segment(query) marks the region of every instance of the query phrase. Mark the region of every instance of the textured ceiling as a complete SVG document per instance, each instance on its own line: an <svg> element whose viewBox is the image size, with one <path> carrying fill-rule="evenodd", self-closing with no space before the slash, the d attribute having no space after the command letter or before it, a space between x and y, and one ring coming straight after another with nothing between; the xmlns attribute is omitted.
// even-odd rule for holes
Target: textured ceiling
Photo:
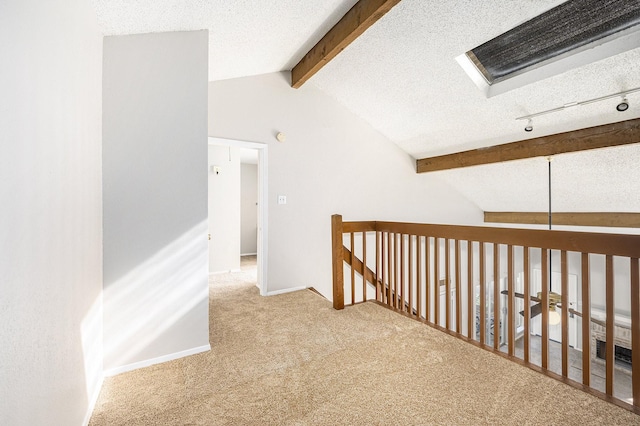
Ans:
<svg viewBox="0 0 640 426"><path fill-rule="evenodd" d="M357 0L278 0L266 1L244 0L94 0L99 22L105 35L137 34L141 33L208 29L210 42L209 63L209 81L290 70L319 39L355 4Z"/></svg>
<svg viewBox="0 0 640 426"><path fill-rule="evenodd" d="M516 117L554 108L575 101L582 101L640 86L640 47L488 99L465 74L454 58L558 4L561 0L457 0L445 1L403 0L311 79L307 84L315 85L342 103L415 158L454 152L640 117L640 92L629 94L630 108L624 114L615 111L618 98L534 118L534 133L524 133L524 121L515 121ZM210 34L210 80L215 80L288 70L324 35L357 0L314 0L249 1L245 0L165 0L94 0L105 35L209 28ZM640 145L557 156L554 160L554 211L640 211ZM484 210L507 211L547 210L546 161L539 158L440 172L431 174L453 185Z"/></svg>
<svg viewBox="0 0 640 426"><path fill-rule="evenodd" d="M414 157L452 152L464 149L490 145L613 121L640 115L640 93L630 95L631 107L624 115L615 111L616 99L571 109L534 120L535 130L532 135L522 132L525 122L515 121L516 117L640 86L640 48L562 74L489 99L478 89L453 58L557 4L556 0L530 0L430 2L418 0L404 0L318 73L311 81L360 115Z"/></svg>

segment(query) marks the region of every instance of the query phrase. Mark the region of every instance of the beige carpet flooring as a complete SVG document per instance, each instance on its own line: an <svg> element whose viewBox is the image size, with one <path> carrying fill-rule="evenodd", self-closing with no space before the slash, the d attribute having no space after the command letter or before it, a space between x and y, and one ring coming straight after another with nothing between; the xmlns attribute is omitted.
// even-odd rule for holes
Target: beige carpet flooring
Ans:
<svg viewBox="0 0 640 426"><path fill-rule="evenodd" d="M255 268L246 268L240 273L216 276L210 283L211 351L106 379L90 425L480 425L640 425L640 416L615 406L371 303L335 311L327 301L308 290L272 297L260 297L255 284Z"/></svg>

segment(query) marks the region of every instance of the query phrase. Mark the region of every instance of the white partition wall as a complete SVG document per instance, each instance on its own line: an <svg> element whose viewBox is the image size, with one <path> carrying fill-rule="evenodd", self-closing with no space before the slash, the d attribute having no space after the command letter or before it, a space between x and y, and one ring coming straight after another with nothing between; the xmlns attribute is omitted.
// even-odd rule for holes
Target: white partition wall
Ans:
<svg viewBox="0 0 640 426"><path fill-rule="evenodd" d="M104 209L104 363L108 374L208 349L207 223L207 103L208 35L206 31L196 31L108 37L104 40L104 131L103 135Z"/></svg>

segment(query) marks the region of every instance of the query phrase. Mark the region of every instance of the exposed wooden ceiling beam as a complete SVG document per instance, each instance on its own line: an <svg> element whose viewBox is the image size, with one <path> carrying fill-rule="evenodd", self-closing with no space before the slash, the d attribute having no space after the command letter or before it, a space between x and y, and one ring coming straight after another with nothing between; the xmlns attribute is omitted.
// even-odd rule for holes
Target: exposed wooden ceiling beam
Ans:
<svg viewBox="0 0 640 426"><path fill-rule="evenodd" d="M417 159L417 172L422 173L494 163L587 150L640 143L640 118L541 137L510 143L434 157Z"/></svg>
<svg viewBox="0 0 640 426"><path fill-rule="evenodd" d="M609 227L640 228L640 213L600 212L561 212L552 214L552 225L586 226ZM532 224L539 224L544 225L548 224L548 213L544 212L484 212L484 222L491 223Z"/></svg>
<svg viewBox="0 0 640 426"><path fill-rule="evenodd" d="M352 42L396 5L401 0L360 0L353 6L329 32L312 48L292 70L292 87L299 88L310 78Z"/></svg>

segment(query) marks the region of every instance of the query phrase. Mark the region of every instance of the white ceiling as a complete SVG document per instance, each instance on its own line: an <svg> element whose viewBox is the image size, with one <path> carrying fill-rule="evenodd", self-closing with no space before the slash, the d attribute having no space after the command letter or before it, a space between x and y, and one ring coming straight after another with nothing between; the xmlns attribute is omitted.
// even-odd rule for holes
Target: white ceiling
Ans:
<svg viewBox="0 0 640 426"><path fill-rule="evenodd" d="M168 31L209 30L209 81L218 80L290 70L358 0L273 0L269 1L241 0L94 0L99 22L105 35L118 35Z"/></svg>
<svg viewBox="0 0 640 426"><path fill-rule="evenodd" d="M640 86L640 46L632 50L533 84L487 99L455 61L455 57L558 4L561 0L456 0L446 1L402 0L399 4L306 83L315 85L342 103L415 158L437 155L640 117L640 92L628 95L631 106L625 114L615 111L618 98L535 118L533 134L523 132L524 122L516 121L516 117L633 88ZM234 0L94 0L101 25L107 35L209 28L210 34L210 81L288 70L342 17L357 0L296 0L262 1ZM640 145L557 156L554 160L554 211L640 211ZM484 210L542 211L546 209L546 161L541 158L433 173L439 178L455 186Z"/></svg>

